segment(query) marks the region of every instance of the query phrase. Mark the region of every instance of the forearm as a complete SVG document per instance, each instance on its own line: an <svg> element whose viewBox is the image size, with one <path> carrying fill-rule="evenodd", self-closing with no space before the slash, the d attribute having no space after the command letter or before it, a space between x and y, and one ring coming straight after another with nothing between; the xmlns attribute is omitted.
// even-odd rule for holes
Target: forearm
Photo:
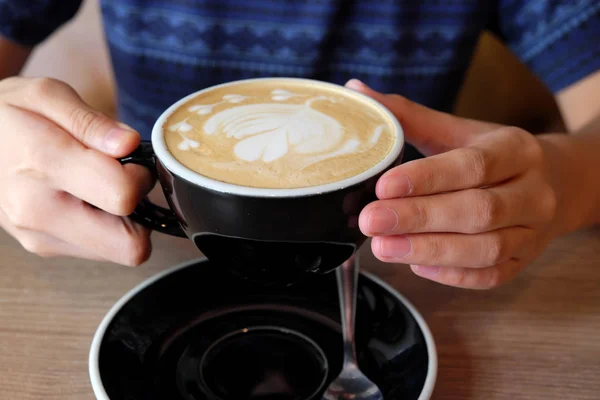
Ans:
<svg viewBox="0 0 600 400"><path fill-rule="evenodd" d="M595 225L600 224L600 117L592 123L572 134L544 134L538 136L544 148L549 174L558 199L556 231L559 235Z"/></svg>
<svg viewBox="0 0 600 400"><path fill-rule="evenodd" d="M31 49L16 44L4 38L0 37L0 80L12 76L18 75L25 64L31 52Z"/></svg>

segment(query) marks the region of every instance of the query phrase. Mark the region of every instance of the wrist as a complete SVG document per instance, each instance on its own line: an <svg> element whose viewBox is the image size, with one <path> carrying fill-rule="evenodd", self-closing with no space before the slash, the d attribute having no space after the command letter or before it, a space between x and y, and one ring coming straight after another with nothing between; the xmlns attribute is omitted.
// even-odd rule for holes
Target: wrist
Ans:
<svg viewBox="0 0 600 400"><path fill-rule="evenodd" d="M600 134L544 134L538 136L545 153L546 172L557 197L557 211L554 227L556 234L560 235L595 225L600 223L600 165Z"/></svg>

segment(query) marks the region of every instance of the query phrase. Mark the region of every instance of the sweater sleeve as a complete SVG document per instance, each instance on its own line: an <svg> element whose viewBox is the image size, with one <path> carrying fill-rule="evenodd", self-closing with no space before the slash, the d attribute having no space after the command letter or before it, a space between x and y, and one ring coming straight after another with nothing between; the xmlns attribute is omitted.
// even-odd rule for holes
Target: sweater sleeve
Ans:
<svg viewBox="0 0 600 400"><path fill-rule="evenodd" d="M500 0L498 14L498 32L508 46L539 78L551 91L555 93L589 75L600 70L600 0Z"/></svg>

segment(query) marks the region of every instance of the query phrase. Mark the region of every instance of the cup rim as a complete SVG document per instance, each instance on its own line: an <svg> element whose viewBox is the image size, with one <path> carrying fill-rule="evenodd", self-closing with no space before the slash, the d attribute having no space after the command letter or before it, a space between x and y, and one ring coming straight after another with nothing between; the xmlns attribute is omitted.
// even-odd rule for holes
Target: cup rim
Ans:
<svg viewBox="0 0 600 400"><path fill-rule="evenodd" d="M189 182L214 191L230 194L255 197L272 197L277 198L310 196L339 190L356 185L382 172L400 156L405 143L404 132L398 120L390 110L374 99L356 91L334 83L304 78L286 77L266 77L245 79L228 82L208 87L192 93L175 102L164 111L156 121L152 129L151 140L154 153L160 162L172 173ZM262 188L239 185L221 181L205 176L193 171L177 160L169 151L164 139L163 126L168 117L183 104L204 93L228 86L244 83L277 80L294 81L323 86L343 91L349 96L353 96L372 105L390 119L395 131L395 142L388 154L375 165L361 173L339 181L320 185L296 188Z"/></svg>
<svg viewBox="0 0 600 400"><path fill-rule="evenodd" d="M143 290L159 280L180 270L208 260L202 256L181 263L166 269L147 278L124 294L109 310L102 319L93 337L90 347L88 362L88 371L93 392L97 400L111 400L106 392L101 379L99 364L100 348L106 331L116 315L130 300ZM382 279L372 273L363 270L359 273L381 287L399 300L411 314L417 323L424 337L427 349L428 361L427 374L420 394L417 400L429 400L432 396L437 379L438 369L438 357L436 344L429 326L422 315L412 303L403 295Z"/></svg>

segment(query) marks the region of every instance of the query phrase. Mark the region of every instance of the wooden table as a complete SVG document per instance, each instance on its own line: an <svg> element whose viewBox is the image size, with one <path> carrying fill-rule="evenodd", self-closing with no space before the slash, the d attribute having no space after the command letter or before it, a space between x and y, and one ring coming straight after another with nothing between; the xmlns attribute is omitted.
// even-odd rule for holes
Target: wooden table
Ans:
<svg viewBox="0 0 600 400"><path fill-rule="evenodd" d="M366 245L362 251L363 267L388 281L414 303L429 323L437 343L440 365L434 399L566 399L571 400L600 399L600 229L577 233L555 241L540 259L511 284L492 291L470 291L446 287L414 277L406 266L384 264L374 260ZM107 311L119 297L146 278L174 264L200 255L189 241L153 234L154 254L146 265L134 269L111 264L68 259L43 259L27 253L9 236L0 231L0 400L53 399L93 399L87 367L89 345L97 326Z"/></svg>

